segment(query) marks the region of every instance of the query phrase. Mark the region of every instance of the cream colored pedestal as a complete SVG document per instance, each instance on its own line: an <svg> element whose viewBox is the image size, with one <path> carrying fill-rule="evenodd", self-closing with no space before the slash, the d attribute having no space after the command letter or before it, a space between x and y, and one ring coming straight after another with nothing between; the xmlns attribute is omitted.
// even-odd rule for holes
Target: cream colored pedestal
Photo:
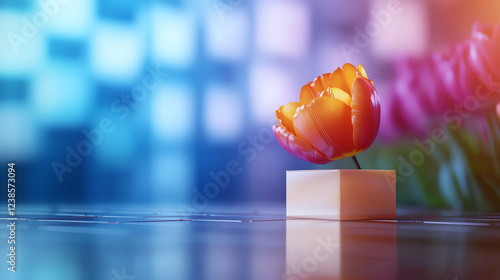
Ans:
<svg viewBox="0 0 500 280"><path fill-rule="evenodd" d="M299 170L295 171L287 171L286 185L287 217L316 218L343 220L378 219L396 219L396 174L394 170Z"/></svg>

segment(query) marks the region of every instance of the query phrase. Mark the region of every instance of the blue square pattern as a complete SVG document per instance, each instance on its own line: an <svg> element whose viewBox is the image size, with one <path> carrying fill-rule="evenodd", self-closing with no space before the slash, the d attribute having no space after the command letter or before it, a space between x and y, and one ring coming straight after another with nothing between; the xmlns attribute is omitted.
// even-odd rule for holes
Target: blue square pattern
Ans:
<svg viewBox="0 0 500 280"><path fill-rule="evenodd" d="M24 103L27 99L29 88L29 84L28 79L20 77L19 78L9 77L10 78L4 77L0 77L0 103L4 104L9 103Z"/></svg>
<svg viewBox="0 0 500 280"><path fill-rule="evenodd" d="M97 6L98 10L98 16L102 18L114 20L126 23L132 23L135 19L135 13L139 5L140 1L128 0L102 0L98 2Z"/></svg>
<svg viewBox="0 0 500 280"><path fill-rule="evenodd" d="M4 8L2 7L8 8L12 8L22 10L28 10L32 5L32 1L30 0L0 0L0 8Z"/></svg>
<svg viewBox="0 0 500 280"><path fill-rule="evenodd" d="M252 53L237 60L220 60L204 48L203 17L199 17L199 5L185 0L151 0L147 1L121 0L95 0L87 17L80 33L74 35L72 27L63 32L48 27L37 35L45 49L41 53L45 56L29 62L37 71L27 76L0 75L0 103L20 103L29 108L40 125L42 138L37 140L43 149L29 166L43 165L43 172L32 172L30 183L42 182L41 190L53 189L54 200L76 201L83 198L87 203L104 201L106 196L114 196L116 202L123 201L145 202L150 199L160 203L192 198L192 187L201 182L201 188L212 180L208 173L224 170L228 161L233 159L254 173L246 164L246 156L237 154L238 145L257 132L235 129L230 141L222 141L203 136L209 126L205 120L211 113L215 121L223 119L223 115L236 116L227 107L235 107L243 116L239 124L250 122L246 113L252 111L251 96L248 78L253 63ZM70 173L65 173L63 183L59 182L51 166L54 160L66 165L67 145L73 148L84 138L82 131L96 128L99 120L108 116L116 126L116 130L105 138L102 143ZM111 108L114 101L126 102L122 96L130 95L134 87L142 84L152 68L168 74L158 86L148 92L146 97L137 109L130 109L130 117L120 119L122 112L117 113ZM25 9L29 17L37 2L25 0L0 0L0 9ZM203 101L212 96L208 89L213 83L230 89L229 93L221 92L208 107ZM237 188L232 188L220 194L220 202L243 197ZM225 14L227 21L220 24L228 24L231 16L237 16L238 12L247 13L245 6L241 4ZM34 202L50 198L48 193L41 192L34 194L26 194L26 200ZM246 176L234 177L233 185L248 187ZM249 12L245 36L253 36L250 30L254 20ZM140 21L141 10L147 12L151 9L147 25ZM281 61L271 56L268 63L280 69ZM235 102L221 102L220 96L231 96ZM209 8L202 12L217 17L210 3ZM251 49L253 41L249 38L244 49ZM269 80L272 86L278 87L280 81ZM53 24L59 26L64 24L54 18ZM263 95L262 101L274 97ZM62 12L58 17L71 16ZM217 127L228 123L216 122ZM62 189L61 195L54 193Z"/></svg>
<svg viewBox="0 0 500 280"><path fill-rule="evenodd" d="M74 40L69 38L57 37L52 37L48 39L48 51L51 58L57 59L62 58L60 59L77 60L85 57L87 52L87 47L84 42L78 40Z"/></svg>

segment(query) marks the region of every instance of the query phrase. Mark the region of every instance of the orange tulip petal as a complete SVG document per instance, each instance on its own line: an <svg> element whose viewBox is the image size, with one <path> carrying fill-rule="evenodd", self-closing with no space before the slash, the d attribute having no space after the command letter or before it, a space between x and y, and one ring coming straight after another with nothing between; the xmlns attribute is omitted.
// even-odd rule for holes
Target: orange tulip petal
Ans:
<svg viewBox="0 0 500 280"><path fill-rule="evenodd" d="M350 95L344 91L338 88L330 88L330 92L331 92L333 97L341 101L347 105L347 106L351 107L351 103L352 99Z"/></svg>
<svg viewBox="0 0 500 280"><path fill-rule="evenodd" d="M359 77L354 80L352 90L352 114L353 136L354 144L357 150L362 151L366 150L373 142L378 132L380 121L380 103L378 95L372 83L367 78Z"/></svg>
<svg viewBox="0 0 500 280"><path fill-rule="evenodd" d="M303 106L299 107L296 114L293 119L296 135L303 138L310 143L316 149L322 152L325 156L331 160L337 159L352 155L355 151L352 136L353 129L351 121L351 108L341 101L326 95L312 101L310 105Z"/></svg>
<svg viewBox="0 0 500 280"><path fill-rule="evenodd" d="M330 80L331 74L332 73L326 73L322 75L323 79L324 79L326 88L325 89L329 87Z"/></svg>
<svg viewBox="0 0 500 280"><path fill-rule="evenodd" d="M285 128L293 133L294 132L293 121L293 117L296 113L296 109L300 106L298 102L290 102L286 104L281 106L276 112L276 117L279 123L285 127Z"/></svg>
<svg viewBox="0 0 500 280"><path fill-rule="evenodd" d="M358 66L358 70L357 70L359 74L358 76L365 77L363 78L368 78L366 72L364 68L360 63Z"/></svg>
<svg viewBox="0 0 500 280"><path fill-rule="evenodd" d="M348 86L344 76L344 72L341 68L337 68L337 70L336 70L331 74L329 86L331 87L335 87L339 88L344 91L348 93L350 93L350 87Z"/></svg>
<svg viewBox="0 0 500 280"><path fill-rule="evenodd" d="M288 152L294 156L300 159L314 163L319 164L325 164L331 162L331 160L327 159L324 155L312 147L310 143L288 131L282 127L275 125L273 127L273 131L276 138L282 147Z"/></svg>
<svg viewBox="0 0 500 280"><path fill-rule="evenodd" d="M351 64L349 63L347 63L343 65L343 72L346 83L348 85L349 89L348 93L349 92L351 92L354 79L357 77L357 73L358 73L355 67Z"/></svg>
<svg viewBox="0 0 500 280"><path fill-rule="evenodd" d="M320 97L319 93L314 90L311 85L312 83L313 82L309 82L309 83L305 85L301 88L300 97L300 105L305 105L309 104L312 100L318 97Z"/></svg>
<svg viewBox="0 0 500 280"><path fill-rule="evenodd" d="M316 93L320 93L327 89L328 87L328 85L325 80L323 76L318 76L312 83L311 85L312 87L316 92Z"/></svg>

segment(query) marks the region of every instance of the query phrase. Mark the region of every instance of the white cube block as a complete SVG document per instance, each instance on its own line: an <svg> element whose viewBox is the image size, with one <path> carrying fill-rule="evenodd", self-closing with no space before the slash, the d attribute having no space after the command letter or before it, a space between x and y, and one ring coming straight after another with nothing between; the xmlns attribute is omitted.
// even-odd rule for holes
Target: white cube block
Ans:
<svg viewBox="0 0 500 280"><path fill-rule="evenodd" d="M295 171L287 171L286 186L286 207L287 217L321 218L325 219L348 220L373 219L396 219L396 174L394 170L299 170Z"/></svg>

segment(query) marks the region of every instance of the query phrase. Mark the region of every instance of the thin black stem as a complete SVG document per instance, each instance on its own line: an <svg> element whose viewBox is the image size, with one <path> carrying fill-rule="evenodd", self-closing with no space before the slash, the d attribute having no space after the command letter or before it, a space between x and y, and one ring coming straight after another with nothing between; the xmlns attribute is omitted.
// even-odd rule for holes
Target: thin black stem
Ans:
<svg viewBox="0 0 500 280"><path fill-rule="evenodd" d="M354 162L358 169L362 169L356 157L357 156L352 156L352 158Z"/></svg>

